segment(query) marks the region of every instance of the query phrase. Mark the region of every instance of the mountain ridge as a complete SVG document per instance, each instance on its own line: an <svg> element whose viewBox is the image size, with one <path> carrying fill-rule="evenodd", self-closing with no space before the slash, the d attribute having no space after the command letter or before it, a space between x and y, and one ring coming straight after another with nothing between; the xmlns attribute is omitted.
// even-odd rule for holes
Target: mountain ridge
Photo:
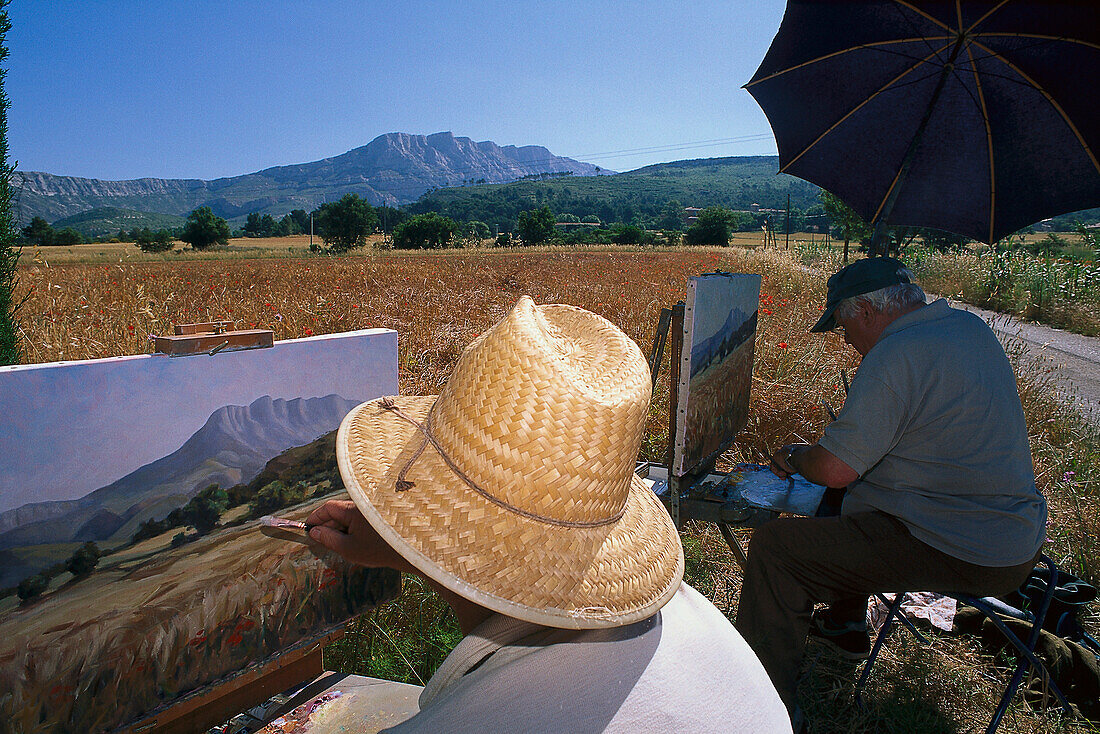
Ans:
<svg viewBox="0 0 1100 734"><path fill-rule="evenodd" d="M19 220L25 222L38 215L51 222L102 206L181 216L200 206L210 206L215 213L229 219L253 213L282 215L296 208L311 209L346 193L356 193L374 205L398 205L414 201L427 190L470 182L503 183L535 174L568 172L580 176L597 175L599 167L553 154L543 146L500 146L491 141L477 141L445 132L423 135L396 132L380 135L368 143L341 154L310 162L269 167L255 172L209 180L142 178L116 181L59 175L38 171L17 172Z"/></svg>
<svg viewBox="0 0 1100 734"><path fill-rule="evenodd" d="M269 460L291 447L306 444L337 428L344 415L358 403L335 395L315 398L275 399L265 395L246 406L227 405L215 410L197 431L172 453L134 470L123 477L78 499L28 504L0 514L0 549L47 542L67 542L75 532L88 527L88 520L100 512L107 511L125 519L128 527L151 517L168 504L182 505L195 493L215 482L224 488L249 481L262 470Z"/></svg>

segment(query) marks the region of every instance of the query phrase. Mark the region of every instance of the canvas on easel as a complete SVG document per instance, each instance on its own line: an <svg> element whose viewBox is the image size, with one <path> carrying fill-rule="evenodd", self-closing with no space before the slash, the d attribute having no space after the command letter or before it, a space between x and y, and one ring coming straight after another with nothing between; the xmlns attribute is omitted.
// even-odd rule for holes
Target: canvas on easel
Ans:
<svg viewBox="0 0 1100 734"><path fill-rule="evenodd" d="M672 470L673 476L683 476L711 468L719 455L733 444L735 437L747 422L761 280L760 275L746 274L714 273L693 277L689 280L684 309L684 323L676 400L677 408Z"/></svg>
<svg viewBox="0 0 1100 734"><path fill-rule="evenodd" d="M335 432L345 414L359 402L397 393L397 333L385 328L277 342L267 349L173 357L164 354L0 368L0 401L6 416L0 428L0 686L0 731L111 731L258 669L325 637L346 620L395 595L400 583L396 572L361 568L318 556L306 544L262 534L258 517L272 512L301 521L315 505L344 492L335 461ZM162 731L163 721L141 725L143 731Z"/></svg>

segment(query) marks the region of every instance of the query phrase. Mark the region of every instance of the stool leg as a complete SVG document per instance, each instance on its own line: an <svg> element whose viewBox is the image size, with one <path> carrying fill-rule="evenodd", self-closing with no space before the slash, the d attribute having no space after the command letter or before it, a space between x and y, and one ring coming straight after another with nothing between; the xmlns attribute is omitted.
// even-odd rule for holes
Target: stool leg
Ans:
<svg viewBox="0 0 1100 734"><path fill-rule="evenodd" d="M889 607L886 618L878 634L855 686L855 703L862 708L862 690L868 679L871 669L895 619L899 614L903 594L899 593Z"/></svg>

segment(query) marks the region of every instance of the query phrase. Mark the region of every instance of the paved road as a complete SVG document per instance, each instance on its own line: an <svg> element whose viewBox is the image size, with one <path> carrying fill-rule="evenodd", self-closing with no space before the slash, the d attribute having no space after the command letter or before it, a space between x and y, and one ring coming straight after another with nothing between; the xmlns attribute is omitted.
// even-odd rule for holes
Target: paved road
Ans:
<svg viewBox="0 0 1100 734"><path fill-rule="evenodd" d="M952 305L972 311L988 321L992 319L994 330L1000 334L1015 337L1024 342L1030 353L1054 367L1060 390L1069 400L1077 402L1082 412L1092 423L1100 425L1100 337L1087 337L1049 327L1024 322L1009 316L977 308L968 304L951 301Z"/></svg>

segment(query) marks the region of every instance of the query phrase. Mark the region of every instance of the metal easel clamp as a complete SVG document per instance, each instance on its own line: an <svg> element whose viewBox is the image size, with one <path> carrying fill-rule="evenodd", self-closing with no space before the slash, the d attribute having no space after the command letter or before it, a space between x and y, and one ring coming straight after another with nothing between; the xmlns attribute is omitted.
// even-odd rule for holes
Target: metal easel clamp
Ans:
<svg viewBox="0 0 1100 734"><path fill-rule="evenodd" d="M232 330L230 321L209 322L174 325L172 336L154 336L153 352L175 357L202 354L212 356L224 351L234 351L272 347L274 342L274 331L267 329Z"/></svg>

